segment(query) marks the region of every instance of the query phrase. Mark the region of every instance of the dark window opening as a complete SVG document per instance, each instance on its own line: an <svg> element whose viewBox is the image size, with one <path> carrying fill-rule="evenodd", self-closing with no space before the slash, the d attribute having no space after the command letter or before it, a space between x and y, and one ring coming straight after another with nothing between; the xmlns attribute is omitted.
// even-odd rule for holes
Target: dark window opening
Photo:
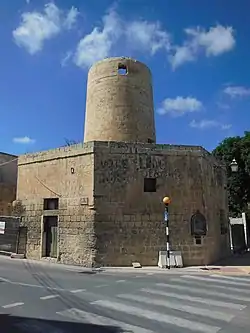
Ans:
<svg viewBox="0 0 250 333"><path fill-rule="evenodd" d="M156 192L156 178L144 178L144 192Z"/></svg>
<svg viewBox="0 0 250 333"><path fill-rule="evenodd" d="M148 139L148 143L154 143L154 140L153 140L149 138Z"/></svg>
<svg viewBox="0 0 250 333"><path fill-rule="evenodd" d="M118 74L121 75L126 75L128 73L126 65L120 64L118 66Z"/></svg>
<svg viewBox="0 0 250 333"><path fill-rule="evenodd" d="M196 236L195 239L195 244L198 245L202 245L202 240L201 236Z"/></svg>
<svg viewBox="0 0 250 333"><path fill-rule="evenodd" d="M59 205L59 199L57 198L47 198L49 199L44 199L44 210L57 210Z"/></svg>

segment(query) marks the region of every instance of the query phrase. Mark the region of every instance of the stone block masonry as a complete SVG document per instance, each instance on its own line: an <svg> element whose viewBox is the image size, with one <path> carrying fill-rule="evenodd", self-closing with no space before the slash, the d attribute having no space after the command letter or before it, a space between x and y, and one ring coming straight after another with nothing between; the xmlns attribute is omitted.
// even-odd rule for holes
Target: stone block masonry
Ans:
<svg viewBox="0 0 250 333"><path fill-rule="evenodd" d="M163 219L163 209L162 198L167 195L171 197L170 214L171 249L182 251L185 265L201 265L213 262L226 255L229 247L227 234L221 234L221 221L226 223L228 215L225 171L212 156L201 147L95 141L35 154L20 156L18 163L18 184L17 199L21 201L24 208L22 223L28 228L27 243L27 258L43 258L43 219L48 215L58 216L57 251L56 258L58 262L88 266L96 264L115 266L130 266L134 261L138 261L143 265L157 265L158 251L165 250L166 240ZM208 231L201 244L197 244L191 235L190 222L191 217L198 209L207 219ZM44 198L59 198L59 205L57 210L44 210ZM145 189L147 179L155 179L155 188Z"/></svg>
<svg viewBox="0 0 250 333"><path fill-rule="evenodd" d="M185 265L199 265L208 264L228 254L228 234L221 234L221 223L227 223L228 213L227 206L226 177L224 168L202 147L144 144L131 144L112 142L95 142L95 156L94 189L96 216L95 230L99 242L97 260L101 263L112 265L130 265L134 261L138 261L143 265L157 265L157 254L159 250L166 250L166 239L163 221L163 209L162 198L167 195L171 197L172 201L170 208L170 224L171 248L182 252ZM191 216L198 210L206 217L208 226L208 233L202 240L202 244L196 244L195 239L191 236L190 223ZM151 192L144 189L146 179L156 179L156 188Z"/></svg>
<svg viewBox="0 0 250 333"><path fill-rule="evenodd" d="M43 226L46 216L58 216L57 251L56 259L63 263L71 263L88 266L92 264L92 257L95 249L94 234L94 216L95 212L90 208L93 206L93 195L94 145L91 143L77 145L34 154L20 156L18 163L18 183L17 200L21 201L24 212L22 220L22 224L28 228L27 241L27 257L39 259L44 256L43 241ZM44 199L50 199L53 198L58 198L59 204L58 209L52 210L46 210L44 206Z"/></svg>
<svg viewBox="0 0 250 333"><path fill-rule="evenodd" d="M16 192L17 170L17 156L4 153L0 153L0 215L10 215L11 213L11 203L15 200L16 196Z"/></svg>

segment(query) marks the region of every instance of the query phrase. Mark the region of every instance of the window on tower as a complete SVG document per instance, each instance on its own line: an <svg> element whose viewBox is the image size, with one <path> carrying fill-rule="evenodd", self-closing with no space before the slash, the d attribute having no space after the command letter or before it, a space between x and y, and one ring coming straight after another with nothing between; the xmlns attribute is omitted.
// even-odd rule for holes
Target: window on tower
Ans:
<svg viewBox="0 0 250 333"><path fill-rule="evenodd" d="M118 67L118 74L121 75L126 75L128 73L126 65L122 64L119 64Z"/></svg>

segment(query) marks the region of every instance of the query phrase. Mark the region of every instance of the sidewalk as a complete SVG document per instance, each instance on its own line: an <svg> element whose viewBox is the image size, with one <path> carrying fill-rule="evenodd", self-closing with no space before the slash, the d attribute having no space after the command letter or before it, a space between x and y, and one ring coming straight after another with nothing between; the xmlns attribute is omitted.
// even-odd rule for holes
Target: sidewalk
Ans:
<svg viewBox="0 0 250 333"><path fill-rule="evenodd" d="M79 266L68 265L52 262L45 260L35 260L25 259L19 260L4 256L1 256L1 260L7 260L14 261L21 264L27 262L32 265L39 265L49 267L53 269L61 269L66 271L89 272L103 272L113 274L119 273L120 274L145 274L149 275L158 274L210 274L218 274L243 275L250 275L250 252L246 252L245 254L235 255L222 261L217 265L199 266L195 266L179 268L171 268L170 270L165 268L160 268L157 266L147 266L139 268L127 267L110 267L90 268Z"/></svg>

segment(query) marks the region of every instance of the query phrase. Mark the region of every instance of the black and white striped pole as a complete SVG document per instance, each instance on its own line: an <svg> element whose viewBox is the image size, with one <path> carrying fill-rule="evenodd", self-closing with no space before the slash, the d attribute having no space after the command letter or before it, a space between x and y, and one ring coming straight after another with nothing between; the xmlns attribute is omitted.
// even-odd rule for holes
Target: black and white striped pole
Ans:
<svg viewBox="0 0 250 333"><path fill-rule="evenodd" d="M167 255L167 269L170 269L170 245L169 228L169 210L168 212L169 205L171 201L169 197L164 197L163 200L164 206L165 204L164 215L164 220L166 224L166 237Z"/></svg>

